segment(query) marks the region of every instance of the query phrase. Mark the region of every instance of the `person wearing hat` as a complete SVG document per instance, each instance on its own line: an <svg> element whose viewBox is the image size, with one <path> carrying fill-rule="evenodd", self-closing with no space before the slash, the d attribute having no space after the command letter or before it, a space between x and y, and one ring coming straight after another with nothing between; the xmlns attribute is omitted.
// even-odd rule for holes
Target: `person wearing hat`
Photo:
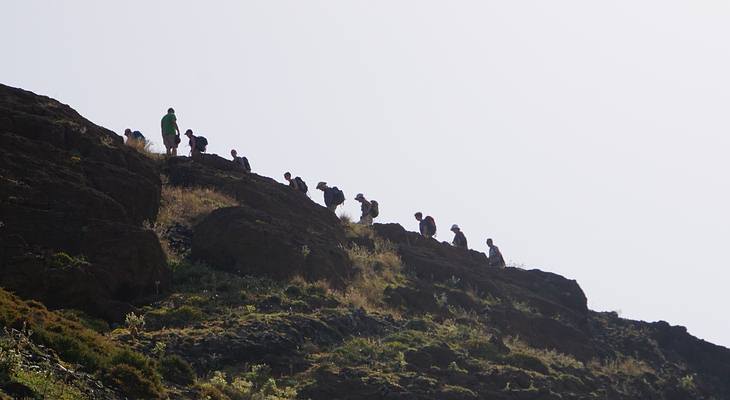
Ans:
<svg viewBox="0 0 730 400"><path fill-rule="evenodd" d="M326 207L331 211L335 212L337 207L343 203L345 199L344 197L344 193L336 187L329 187L326 182L319 182L316 187L316 189L322 190L324 194L324 199Z"/></svg>
<svg viewBox="0 0 730 400"><path fill-rule="evenodd" d="M455 224L451 226L451 230L455 235L451 245L455 246L455 247L467 250L468 248L467 240L464 234L460 229L458 225Z"/></svg>
<svg viewBox="0 0 730 400"><path fill-rule="evenodd" d="M371 209L372 207L371 202L366 199L362 193L360 193L354 198L361 203L361 215L359 223L363 225L368 225L366 226L372 225L373 221L373 217L371 214Z"/></svg>

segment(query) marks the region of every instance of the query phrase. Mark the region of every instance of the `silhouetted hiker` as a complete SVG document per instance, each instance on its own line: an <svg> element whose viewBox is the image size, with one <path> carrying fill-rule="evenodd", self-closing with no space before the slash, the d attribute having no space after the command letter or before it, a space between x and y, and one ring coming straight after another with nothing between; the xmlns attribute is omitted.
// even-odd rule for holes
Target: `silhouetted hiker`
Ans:
<svg viewBox="0 0 730 400"><path fill-rule="evenodd" d="M453 226L452 224L451 230L455 235L452 243L455 247L464 249L468 249L467 239L466 238L464 234L460 229L458 225L454 224Z"/></svg>
<svg viewBox="0 0 730 400"><path fill-rule="evenodd" d="M180 143L180 134L176 119L174 108L169 108L167 114L161 118L161 129L164 145L166 149L166 154L176 156L178 144Z"/></svg>
<svg viewBox="0 0 730 400"><path fill-rule="evenodd" d="M305 182L299 177L298 176L292 179L291 174L290 172L286 172L284 175L285 180L287 180L289 184L289 186L295 190L296 190L305 194L307 194L308 190L308 188Z"/></svg>
<svg viewBox="0 0 730 400"><path fill-rule="evenodd" d="M323 191L325 204L330 211L335 212L338 206L344 203L345 199L344 193L335 186L331 187L327 186L326 182L319 182L316 187L318 189Z"/></svg>
<svg viewBox="0 0 730 400"><path fill-rule="evenodd" d="M419 228L420 232L424 237L428 238L432 238L436 233L436 226L435 221L432 216L427 216L424 218L422 212L418 212L414 214L417 221L419 221Z"/></svg>
<svg viewBox="0 0 730 400"><path fill-rule="evenodd" d="M233 161L236 165L240 166L243 170L247 172L251 172L251 168L248 159L244 156L239 157L237 156L237 152L234 148L231 151L231 156L233 157Z"/></svg>
<svg viewBox="0 0 730 400"><path fill-rule="evenodd" d="M126 144L132 146L140 146L138 145L144 146L146 143L146 139L142 133L138 131L132 131L131 129L127 128L124 133L124 135L126 138Z"/></svg>
<svg viewBox="0 0 730 400"><path fill-rule="evenodd" d="M500 251L498 247L493 244L493 240L489 237L486 242L489 248L489 254L488 259L489 265L494 267L505 268L506 264Z"/></svg>
<svg viewBox="0 0 730 400"><path fill-rule="evenodd" d="M197 157L201 155L201 153L205 152L207 147L208 142L206 138L201 136L195 136L192 130L188 129L185 134L189 139L190 153L191 157Z"/></svg>
<svg viewBox="0 0 730 400"><path fill-rule="evenodd" d="M378 202L374 200L368 201L361 192L354 198L361 203L361 215L359 223L365 225L372 225L373 221L379 214L379 207Z"/></svg>

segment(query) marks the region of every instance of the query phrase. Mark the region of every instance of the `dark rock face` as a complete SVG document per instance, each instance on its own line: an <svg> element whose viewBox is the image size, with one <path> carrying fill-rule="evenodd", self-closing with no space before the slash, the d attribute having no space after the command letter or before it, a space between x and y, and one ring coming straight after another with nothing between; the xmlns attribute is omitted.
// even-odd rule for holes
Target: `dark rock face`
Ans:
<svg viewBox="0 0 730 400"><path fill-rule="evenodd" d="M69 107L49 98L18 89L0 85L0 187L0 283L24 297L39 299L51 307L77 307L109 319L119 319L130 306L125 303L167 288L171 280L164 255L154 234L140 228L144 220L155 220L158 210L161 186L158 173L152 161L123 145L121 137L86 120ZM59 252L89 261L71 268L60 268L49 265L46 256Z"/></svg>
<svg viewBox="0 0 730 400"><path fill-rule="evenodd" d="M192 257L206 262L215 268L246 275L260 275L283 279L298 275L310 280L325 279L339 286L343 286L353 272L349 259L341 246L346 242L345 233L338 218L325 208L318 205L305 196L274 180L242 172L232 163L217 156L207 154L198 159L174 158L169 160L165 169L172 185L212 187L237 199L242 206L221 209L214 211L194 228L192 244Z"/></svg>
<svg viewBox="0 0 730 400"><path fill-rule="evenodd" d="M433 293L441 293L447 303L471 310L475 306L469 298L456 291L450 291L436 287L435 283L447 282L459 288L469 287L482 293L503 300L488 310L474 310L478 312L484 311L495 324L519 336L534 346L549 349L555 349L587 360L593 352L585 331L588 314L587 300L582 290L575 281L566 279L558 275L537 270L523 270L515 268L500 269L489 266L485 254L471 250L467 251L431 239L427 239L416 233L407 231L398 224L375 224L374 227L378 234L396 244L404 263L418 278L415 287L401 287L391 290L388 294L394 305L431 313L438 309ZM514 310L515 304L535 309L534 315L528 315Z"/></svg>

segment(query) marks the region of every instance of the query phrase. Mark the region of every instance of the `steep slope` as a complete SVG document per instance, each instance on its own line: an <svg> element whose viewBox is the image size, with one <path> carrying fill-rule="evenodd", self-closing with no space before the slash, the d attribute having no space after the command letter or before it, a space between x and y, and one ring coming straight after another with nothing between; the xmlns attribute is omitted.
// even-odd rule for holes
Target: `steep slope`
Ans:
<svg viewBox="0 0 730 400"><path fill-rule="evenodd" d="M284 399L693 399L730 399L730 350L692 337L681 327L621 319L615 314L589 311L586 296L577 282L545 271L489 267L484 253L457 249L389 223L365 227L340 219L312 200L269 178L246 173L219 156L151 158L123 146L118 136L83 119L71 109L51 99L0 86L0 285L26 299L37 299L52 308L77 308L117 322L126 315L125 324L114 329L75 310L50 311L37 301L26 301L0 290L0 385L0 396L39 397L52 393L59 398ZM169 270L162 248L169 254Z"/></svg>
<svg viewBox="0 0 730 400"><path fill-rule="evenodd" d="M121 319L130 309L128 302L169 288L170 277L162 251L154 234L141 228L143 221L154 220L158 209L160 193L160 178L152 161L125 146L120 137L87 121L69 107L47 97L0 85L0 244L0 284L25 297L35 298L52 307L70 307L79 308L109 319Z"/></svg>

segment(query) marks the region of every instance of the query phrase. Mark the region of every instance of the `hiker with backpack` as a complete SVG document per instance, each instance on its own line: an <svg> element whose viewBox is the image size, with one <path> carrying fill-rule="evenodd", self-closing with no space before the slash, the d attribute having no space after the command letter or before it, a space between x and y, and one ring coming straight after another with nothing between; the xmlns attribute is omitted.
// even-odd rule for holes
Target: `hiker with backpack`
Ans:
<svg viewBox="0 0 730 400"><path fill-rule="evenodd" d="M237 151L234 149L231 150L231 155L233 159L232 161L238 166L246 172L251 172L251 168L248 159L244 156L238 157L237 155Z"/></svg>
<svg viewBox="0 0 730 400"><path fill-rule="evenodd" d="M133 147L144 147L146 144L146 139L142 133L137 130L133 131L129 128L126 128L124 134L126 138L126 144Z"/></svg>
<svg viewBox="0 0 730 400"><path fill-rule="evenodd" d="M326 182L319 182L316 187L318 189L323 191L325 204L330 211L335 212L337 207L342 204L343 204L345 200L345 196L343 192L335 186L331 187L327 186Z"/></svg>
<svg viewBox="0 0 730 400"><path fill-rule="evenodd" d="M425 237L430 239L436 235L436 226L434 218L430 216L426 216L424 219L422 212L418 212L414 215L419 224L419 229L421 234Z"/></svg>
<svg viewBox="0 0 730 400"><path fill-rule="evenodd" d="M489 248L488 262L489 266L501 268L505 268L506 264L504 259L498 247L493 244L493 240L489 237L486 242Z"/></svg>
<svg viewBox="0 0 730 400"><path fill-rule="evenodd" d="M291 173L287 171L284 175L285 180L289 183L289 186L293 189L306 195L308 192L308 188L306 184L303 179L298 176L292 179Z"/></svg>
<svg viewBox="0 0 730 400"><path fill-rule="evenodd" d="M453 246L461 249L468 250L467 240L464 234L460 229L459 225L453 224L451 230L455 235L452 244Z"/></svg>
<svg viewBox="0 0 730 400"><path fill-rule="evenodd" d="M361 192L354 198L361 203L361 215L359 223L367 226L372 225L373 221L379 214L379 207L378 202L374 200L368 201Z"/></svg>
<svg viewBox="0 0 730 400"><path fill-rule="evenodd" d="M192 130L188 129L184 134L189 138L190 154L191 157L199 157L202 153L206 151L207 145L208 143L206 138L202 136L195 136Z"/></svg>
<svg viewBox="0 0 730 400"><path fill-rule="evenodd" d="M163 143L166 149L166 154L169 155L176 156L178 144L180 143L180 132L176 120L175 112L173 108L169 108L167 114L161 118L161 128Z"/></svg>

